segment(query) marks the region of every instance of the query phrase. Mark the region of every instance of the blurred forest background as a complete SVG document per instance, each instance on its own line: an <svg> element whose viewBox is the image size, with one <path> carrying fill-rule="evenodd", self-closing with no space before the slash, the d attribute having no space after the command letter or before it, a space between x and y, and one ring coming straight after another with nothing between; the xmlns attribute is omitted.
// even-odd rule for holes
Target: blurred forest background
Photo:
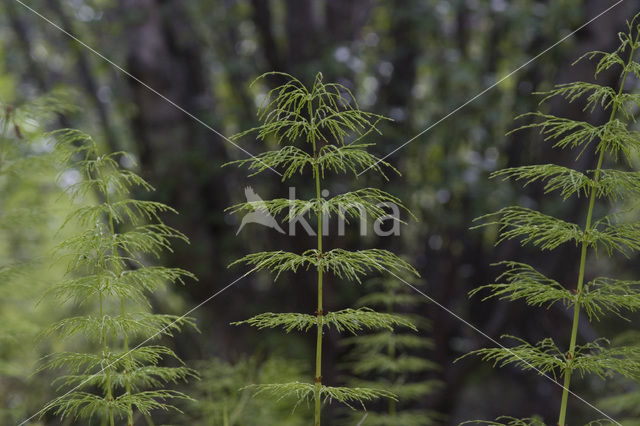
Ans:
<svg viewBox="0 0 640 426"><path fill-rule="evenodd" d="M383 136L372 138L378 157L387 154L614 3L597 0L315 0L31 0L28 5L227 137L257 125L256 110L266 85L248 86L264 71L286 71L309 83L317 72L352 89L362 109L394 118L382 127ZM332 195L362 186L378 186L406 201L419 220L402 227L401 237L360 237L353 225L345 237L328 236L327 247L388 247L412 263L423 276L422 290L493 337L511 333L535 341L550 335L564 344L570 329L569 311L556 304L548 310L530 309L519 303L469 301L467 291L493 280L497 272L490 264L503 259L524 260L570 287L576 280L578 249L568 246L546 255L520 248L515 242L494 247L494 235L469 229L474 218L513 203L572 218L583 208L584 199L562 203L532 187L521 193L515 185L488 179L488 173L501 167L545 163L567 164L575 158L554 153L534 132L507 136L516 115L537 109L540 98L531 94L562 82L593 79L593 67L586 63L570 64L585 51L614 49L626 19L637 12L637 2L626 1L388 158L403 174L386 182L365 173L357 180L331 180L327 186ZM240 218L224 214L224 208L244 200L244 187L250 186L265 199L288 194L275 174L264 173L252 179L236 168L220 168L225 162L246 157L243 152L13 0L0 2L0 99L15 105L54 90L71 90L76 109L36 123L48 129L73 126L93 135L107 151L126 150L138 159L140 172L156 189L153 199L169 204L182 214L167 221L191 238L191 245L181 244L162 262L194 271L200 282L175 289L152 300L155 311L182 314L237 278L245 271L226 266L243 254L255 251L310 248L314 241L303 235L291 237L251 224L236 236ZM172 420L178 424L206 424L206 409L217 410L212 388L245 412L250 402L235 400L234 390L250 381L279 376L311 375L313 335L264 332L228 325L265 310L313 312L312 280L282 278L274 285L268 275L251 275L194 312L200 331L176 335L175 350L188 364L202 370L203 380L186 386L186 393L210 402L209 408L185 408L192 421ZM442 425L501 415L526 416L537 412L550 422L555 419L560 388L534 374L510 368L496 370L472 357L453 363L461 354L490 344L483 337L435 305L427 303L407 308L430 320L430 327L420 332L433 340L433 347L420 353L439 369L421 373L419 380L439 380L439 388L413 407L443 414ZM51 373L32 374L41 356L63 348L62 342L35 337L49 322L67 315L69 309L45 299L35 306L40 295L62 272L60 267L42 268L38 280L15 280L0 297L0 387L0 424L17 424L38 410L55 395ZM54 233L68 207L52 178L3 184L2 205L41 206L48 213L30 229L1 228L2 263L46 257L60 237ZM326 381L338 383L343 379L346 350L331 333L325 350ZM330 281L326 302L333 307L348 307L367 292L367 287ZM598 323L595 329L585 321L579 328L589 339L621 330L621 322ZM590 402L598 399L603 385L577 380L574 390ZM578 106L551 102L550 112L577 119L587 116ZM598 269L616 269L640 277L637 259L622 264L598 263ZM586 421L598 415L574 400L572 414ZM262 152L266 148L247 136L238 143L251 153ZM583 155L580 166L590 168L594 159ZM604 76L601 82L617 85L616 76ZM60 424L52 417L44 416L40 424ZM302 181L296 185L299 194L310 189ZM326 418L338 418L339 410L330 408Z"/></svg>

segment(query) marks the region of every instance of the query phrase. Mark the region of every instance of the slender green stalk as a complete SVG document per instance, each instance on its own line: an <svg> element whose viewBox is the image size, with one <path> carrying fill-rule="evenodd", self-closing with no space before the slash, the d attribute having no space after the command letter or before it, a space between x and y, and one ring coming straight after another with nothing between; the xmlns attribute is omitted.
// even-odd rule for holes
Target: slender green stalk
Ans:
<svg viewBox="0 0 640 426"><path fill-rule="evenodd" d="M125 368L124 372L125 376L125 395L131 395L131 383L130 379L132 364L132 360L131 355L129 352L129 348L128 335L125 331L123 334L123 348L125 353L128 353L127 358L128 363L125 363ZM128 426L133 426L133 410L131 400L127 404L127 412ZM124 298L120 298L121 308L121 316L123 320L126 320L125 302Z"/></svg>
<svg viewBox="0 0 640 426"><path fill-rule="evenodd" d="M573 307L573 316L569 350L567 357L568 361L564 373L563 388L558 425L565 426L566 415L572 370L571 365L574 358L578 332L580 312L582 299L588 247L587 238L588 234L594 230L592 223L593 212L597 195L597 190L596 186L600 180L600 176L604 159L605 149L601 149L596 168L594 172L593 179L594 184L590 192L589 205L585 225L584 238L581 248L578 279L575 298L576 302ZM630 52L628 60L624 69L617 97L622 95L629 72L629 66L632 62L633 58L640 35L640 32L636 37ZM616 116L618 112L619 104L615 103L613 107L608 121L611 122ZM607 133L603 138L610 137Z"/></svg>
<svg viewBox="0 0 640 426"><path fill-rule="evenodd" d="M572 370L571 364L574 357L578 330L580 310L580 302L583 288L586 263L587 250L588 246L584 241L581 248L579 272L578 282L575 297L577 302L573 308L573 316L569 350L567 357L568 361L564 373L563 388L558 425L563 426L565 421L569 390ZM592 228L592 217L596 194L595 188L591 193L585 229L585 236ZM597 181L604 155L604 150L599 154L598 166L594 175L594 180Z"/></svg>
<svg viewBox="0 0 640 426"><path fill-rule="evenodd" d="M118 258L119 256L118 250L115 239L116 234L116 230L114 222L113 210L113 206L110 199L109 192L105 190L105 204L107 207L107 214L110 233L113 241L111 250L113 258ZM123 348L125 353L127 353L124 372L125 376L125 395L130 396L131 394L131 386L130 377L132 365L132 357L129 351L129 343L128 334L125 330L123 333ZM127 426L133 426L133 408L130 399L127 404ZM126 321L126 316L125 301L124 297L120 297L120 314L123 320ZM122 270L121 265L117 262L113 262L114 271L119 280L122 275Z"/></svg>
<svg viewBox="0 0 640 426"><path fill-rule="evenodd" d="M110 404L113 400L111 381L111 375L110 366L105 367L105 377L107 397L107 401L109 402L107 410L107 415L109 420L110 426L114 426L114 417L113 410ZM101 330L101 337L103 353L103 363L107 364L111 362L108 354L107 339L106 332L103 327ZM99 313L101 320L103 317L103 297L100 292L99 299Z"/></svg>
<svg viewBox="0 0 640 426"><path fill-rule="evenodd" d="M318 265L317 270L318 274L317 297L317 308L316 312L317 322L316 354L315 383L314 407L315 426L320 426L321 422L321 407L322 399L321 395L322 377L322 348L323 326L323 272L322 267ZM320 260L323 254L322 239L323 232L322 223L322 213L317 213L317 255ZM317 165L314 169L316 188L316 196L319 200L321 195L320 182L320 175Z"/></svg>

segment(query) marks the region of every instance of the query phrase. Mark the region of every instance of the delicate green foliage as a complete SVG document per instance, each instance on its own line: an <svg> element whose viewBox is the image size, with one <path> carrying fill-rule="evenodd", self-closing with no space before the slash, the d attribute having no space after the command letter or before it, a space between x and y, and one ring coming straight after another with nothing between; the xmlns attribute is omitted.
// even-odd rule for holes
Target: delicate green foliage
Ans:
<svg viewBox="0 0 640 426"><path fill-rule="evenodd" d="M611 169L600 169L600 179L595 187L597 196L611 199L612 201L616 201L625 199L630 195L637 195L640 191L640 172L630 172Z"/></svg>
<svg viewBox="0 0 640 426"><path fill-rule="evenodd" d="M278 150L258 154L250 158L234 161L224 165L246 166L252 173L250 177L270 169L283 169L283 181L296 174L302 174L306 167L313 169L317 168L324 178L325 172L358 174L363 171L370 169L379 173L386 178L384 171L385 167L399 174L391 165L366 151L371 144L352 143L344 146L324 145L318 149L318 154L315 158L295 146L289 145L285 146Z"/></svg>
<svg viewBox="0 0 640 426"><path fill-rule="evenodd" d="M302 331L307 331L311 328L316 325L316 317L312 315L299 313L273 313L267 312L255 316L246 320L232 323L232 325L238 325L247 324L258 328L258 329L282 327L287 333L293 330Z"/></svg>
<svg viewBox="0 0 640 426"><path fill-rule="evenodd" d="M374 219L387 218L405 223L400 219L389 215L385 208L386 204L391 203L411 214L399 199L383 191L373 188L365 188L354 191L344 193L328 199L321 198L308 200L288 199L282 198L265 201L261 200L241 203L225 209L232 214L245 214L254 211L264 212L274 216L287 212L283 220L290 221L294 220L299 216L315 214L321 214L328 218L335 216L345 219L348 224L350 219L358 219L366 215Z"/></svg>
<svg viewBox="0 0 640 426"><path fill-rule="evenodd" d="M151 266L143 268L128 270L123 270L117 275L112 271L74 278L58 284L48 291L43 297L52 296L65 302L71 300L78 304L90 301L92 297L100 294L104 296L121 298L148 304L144 296L145 291L153 292L168 283L173 284L184 284L186 278L195 279L194 275L188 271L177 268L169 268L158 266Z"/></svg>
<svg viewBox="0 0 640 426"><path fill-rule="evenodd" d="M492 178L499 177L506 179L513 179L517 181L523 180L525 187L530 184L540 181L545 183L544 189L545 193L556 191L560 191L561 195L565 200L575 194L579 196L582 194L587 195L588 191L592 186L592 181L589 177L578 171L564 167L552 164L525 166L503 169L490 174Z"/></svg>
<svg viewBox="0 0 640 426"><path fill-rule="evenodd" d="M625 377L636 377L640 371L640 361L638 357L638 349L634 347L627 347L605 348L601 343L608 344L605 338L582 345L576 346L572 357L570 358L558 348L551 338L546 338L533 345L519 338L512 336L502 336L521 342L518 346L506 348L494 348L482 349L466 354L462 358L472 354L476 355L496 366L502 367L513 364L524 370L534 370L541 374L551 373L555 379L567 368L577 371L582 377L586 374L595 374L603 379L613 371Z"/></svg>
<svg viewBox="0 0 640 426"><path fill-rule="evenodd" d="M287 145L278 150L261 153L248 158L227 163L222 167L232 165L243 166L247 166L248 170L254 172L248 176L254 176L266 170L273 169L283 169L283 181L291 177L297 173L302 174L306 166L313 167L314 158L301 149L291 145Z"/></svg>
<svg viewBox="0 0 640 426"><path fill-rule="evenodd" d="M615 51L611 52L594 51L586 53L576 60L574 64L586 58L589 59L600 57L600 61L597 63L596 68L595 76L597 76L602 72L607 70L614 66L618 66L622 67L622 74L626 75L633 72L637 77L640 77L639 68L637 62L633 60L633 53L639 46L637 35L638 27L638 14L631 21L627 21L628 32L618 32L618 38L620 42L619 46ZM622 60L621 55L629 51L631 52L629 61Z"/></svg>
<svg viewBox="0 0 640 426"><path fill-rule="evenodd" d="M547 426L542 419L538 417L524 418L521 419L509 416L500 416L494 421L483 421L477 420L464 422L460 424L481 424L493 426Z"/></svg>
<svg viewBox="0 0 640 426"><path fill-rule="evenodd" d="M165 402L172 399L191 399L185 394L180 392L168 390L155 390L153 391L145 391L130 395L125 394L118 397L112 401L108 401L94 394L83 392L75 392L67 394L55 401L55 408L51 411L62 418L87 419L97 415L103 412L110 412L119 413L115 416L120 419L126 417L121 413L126 413L132 405L143 414L149 415L152 410L174 410L179 411L178 408ZM46 407L51 409L51 406Z"/></svg>
<svg viewBox="0 0 640 426"><path fill-rule="evenodd" d="M554 141L553 148L566 149L581 148L581 153L593 142L602 136L602 128L588 123L536 112L525 114L517 118L531 118L539 120L527 125L521 126L513 131L518 131L530 128L538 128L546 141Z"/></svg>
<svg viewBox="0 0 640 426"><path fill-rule="evenodd" d="M563 369L566 365L563 355L551 338L546 338L533 345L517 337L505 335L504 337L513 339L521 343L520 345L507 348L487 348L476 350L465 355L458 359L462 359L470 355L478 355L482 360L490 362L495 366L503 367L507 365L514 364L525 370L534 370L542 374L552 373L553 377L557 377L556 373Z"/></svg>
<svg viewBox="0 0 640 426"><path fill-rule="evenodd" d="M104 360L103 354L68 352L63 352L50 355L44 359L47 361L41 365L37 372L49 369L67 368L69 372L74 373L81 371L85 371L100 367ZM163 358L171 358L179 360L176 354L170 349L166 347L149 345L131 349L128 354L126 361L115 353L111 353L111 358L114 358L110 367L114 370L122 369L127 362L137 367L142 366L146 363L153 365L158 365Z"/></svg>
<svg viewBox="0 0 640 426"><path fill-rule="evenodd" d="M563 287L556 281L545 276L529 265L517 262L502 261L496 265L505 266L507 270L497 278L497 281L505 281L501 283L490 284L478 287L470 292L470 296L476 295L479 292L486 290L491 293L482 300L486 300L495 297L501 300L506 300L513 301L523 299L528 305L535 306L545 306L549 307L553 304L560 301L566 306L572 305L575 300L575 296Z"/></svg>
<svg viewBox="0 0 640 426"><path fill-rule="evenodd" d="M366 216L370 216L374 219L387 218L398 220L403 223L399 218L389 216L384 206L390 203L395 205L410 214L412 213L404 206L401 200L383 191L373 188L365 188L350 192L344 193L330 199L324 206L323 212L335 213L340 217L346 219L348 224L348 219L357 219Z"/></svg>
<svg viewBox="0 0 640 426"><path fill-rule="evenodd" d="M385 117L361 111L349 89L339 84L322 82L322 74L318 73L310 89L289 74L271 72L261 75L257 80L276 74L282 75L290 81L273 89L268 93L258 111L259 119L264 123L259 127L245 131L236 136L237 138L256 131L259 139L264 139L269 136L274 136L279 143L293 143L300 139L313 143L322 142L344 145L345 139L352 134L365 135L371 132L380 133L374 125Z"/></svg>
<svg viewBox="0 0 640 426"><path fill-rule="evenodd" d="M605 217L595 222L589 232L585 232L580 226L542 213L538 211L518 206L504 207L497 212L477 218L476 220L486 220L486 222L474 228L496 225L500 234L497 244L507 240L523 237L521 241L523 245L530 244L539 247L543 250L552 250L567 242L573 242L577 245L582 244L597 249L599 245L610 254L615 251L626 256L632 251L640 250L640 223L631 223L617 224L613 222L611 217Z"/></svg>
<svg viewBox="0 0 640 426"><path fill-rule="evenodd" d="M627 257L640 249L640 224L636 222L623 222L619 213L594 219L596 199L603 198L615 203L640 193L639 172L604 168L605 159L614 163L624 159L630 166L640 150L640 133L630 128L640 102L640 95L624 92L628 74L640 75L640 64L634 58L634 54L640 47L640 27L637 16L628 25L628 32L619 34L620 46L613 52L590 52L581 58L600 58L596 66L596 75L611 68L620 68L620 89L590 83L578 82L561 85L544 94L543 102L558 95L572 103L586 98L585 109L592 111L599 107L611 113L605 124L596 125L538 112L523 115L535 120L517 129L538 129L545 140L553 141L553 147L559 149L579 149L580 155L588 149L597 157L597 168L583 172L553 164L516 167L495 172L492 176L524 181L524 185L543 183L545 193L558 191L563 200L573 196L588 198L584 227L521 206L511 206L478 219L486 221L479 227L493 225L498 227L498 243L518 237L523 245L531 244L543 250L551 250L571 241L581 248L576 289L569 290L556 281L546 277L527 264L516 262L501 262L507 269L496 282L476 288L470 293L489 292L485 299L522 300L529 305L548 307L559 301L564 308L574 311L568 350L560 349L550 337L533 344L512 336L519 344L509 348L480 349L471 353L497 366L516 365L522 369L550 375L564 382L558 424L564 426L566 422L569 387L572 373L597 376L605 380L615 375L637 380L640 375L640 353L636 344L609 347L607 339L598 339L581 345L577 343L580 314L583 309L592 321L611 314L621 317L640 308L639 281L600 277L585 283L588 250L602 248L609 257L616 253ZM494 422L482 422L493 425L519 425L542 424L539 420L501 418Z"/></svg>
<svg viewBox="0 0 640 426"><path fill-rule="evenodd" d="M320 396L323 401L329 403L335 400L353 408L352 404L357 403L364 408L364 403L381 398L396 399L395 395L387 390L371 388L347 387L331 387L322 385L320 392ZM255 395L259 395L263 393L269 393L281 399L286 398L296 398L296 406L304 402L310 402L314 400L315 396L315 385L308 383L294 382L284 383L260 385L252 385L248 387L255 389Z"/></svg>
<svg viewBox="0 0 640 426"><path fill-rule="evenodd" d="M162 365L167 359L182 364L172 349L162 346L144 344L151 340L172 335L186 326L196 326L190 317L150 313L148 295L169 283L184 284L185 280L196 278L189 272L181 269L146 265L145 260L148 256L159 257L163 251L171 251L171 240L188 240L182 233L162 223L161 215L174 210L164 204L127 198L132 189L151 190L151 186L131 171L121 169L119 163L122 153L98 155L95 142L87 135L75 130L53 132L59 149L65 151L64 158L69 161L80 158L72 164L80 171L81 179L65 188L76 202L84 203L96 196L99 202L77 207L69 216L63 226L73 223L86 229L60 243L56 253L68 262L67 279L53 287L46 295L95 309L93 313L65 318L51 325L42 333L67 338L79 336L101 348L100 352L66 352L49 356L39 370L63 368L69 372L54 382L64 394L45 407L58 416L85 419L98 416L113 425L115 419L126 419L132 425L134 410L148 416L152 410L176 409L168 400L191 399L181 392L163 389L167 384L181 382L195 376L195 372L183 365L173 366ZM141 342L131 349L133 342Z"/></svg>
<svg viewBox="0 0 640 426"><path fill-rule="evenodd" d="M321 147L318 152L317 163L322 178L327 170L336 173L352 173L356 175L366 170L371 170L381 175L386 179L385 169L389 169L398 174L400 173L388 163L369 153L367 150L369 146L373 146L373 144L364 144L352 143L345 146L326 145Z"/></svg>
<svg viewBox="0 0 640 426"><path fill-rule="evenodd" d="M239 134L236 139L253 132L262 140L273 137L281 148L230 163L247 167L253 176L268 169L282 170L283 181L310 169L316 189L316 198L305 200L272 199L237 204L226 210L232 213L264 212L291 221L303 215L316 216L317 247L298 253L273 251L250 254L230 264L246 264L254 270L265 270L275 274L276 279L284 272L297 272L315 269L318 275L317 306L315 315L299 313L263 313L235 324L246 324L260 328L282 328L287 332L316 330L315 384L297 382L282 384L259 385L257 393L272 393L280 398L294 395L298 404L303 401L314 401L315 426L320 426L321 406L334 400L350 406L356 402L361 404L382 397L393 398L393 394L385 390L339 387L329 387L322 384L322 346L324 329L333 327L339 332L357 334L366 330L384 330L389 332L398 326L416 329L406 317L389 313L378 313L366 307L324 313L323 304L323 276L329 272L338 279L360 282L363 276L373 272L409 273L418 276L417 271L408 263L387 250L373 249L350 251L342 249L323 250L323 218L336 216L345 220L362 219L368 214L377 220L392 219L402 221L387 214L386 205L391 203L407 211L399 199L379 189L367 188L344 193L327 199L322 196L321 183L326 173L355 174L370 169L386 178L383 169L397 170L366 151L372 145L360 141L370 133L379 133L376 124L385 117L361 111L351 93L342 85L323 82L320 72L309 89L289 74L269 73L259 78L274 74L286 78L287 82L269 91L258 112L262 125ZM307 147L295 146L301 142Z"/></svg>
<svg viewBox="0 0 640 426"><path fill-rule="evenodd" d="M617 160L618 155L621 154L627 162L631 163L633 155L640 150L640 132L628 129L628 123L614 118L604 125L601 138L596 150L597 154L601 151L608 152Z"/></svg>
<svg viewBox="0 0 640 426"><path fill-rule="evenodd" d="M579 171L552 164L541 165L525 166L503 169L492 173L491 178L501 177L518 181L524 181L524 186L540 181L545 183L544 189L545 193L559 191L564 200L574 195L579 196L583 195L587 196L594 188L597 198L609 198L615 201L624 199L629 195L637 194L640 190L640 172L630 172L611 169L600 169L598 182ZM593 170L588 173L593 174Z"/></svg>
<svg viewBox="0 0 640 426"><path fill-rule="evenodd" d="M622 280L604 277L598 277L585 284L584 292L581 299L582 306L591 319L597 320L604 314L611 313L623 317L622 311L634 312L640 309L640 281L636 281Z"/></svg>
<svg viewBox="0 0 640 426"><path fill-rule="evenodd" d="M602 338L595 341L587 343L583 345L577 345L575 349L574 357L571 361L571 368L578 371L582 377L586 374L594 374L603 379L611 376L611 373L616 373L624 377L631 378L637 378L640 373L640 353L638 348L633 346L611 347L606 347L602 344L608 345L608 341Z"/></svg>
<svg viewBox="0 0 640 426"><path fill-rule="evenodd" d="M487 220L481 226L497 225L500 235L497 244L506 240L523 237L522 243L537 246L544 250L551 250L569 241L573 241L577 244L588 238L579 226L528 208L516 206L511 206L481 217L475 220Z"/></svg>
<svg viewBox="0 0 640 426"><path fill-rule="evenodd" d="M312 266L326 272L330 272L340 278L360 282L360 277L372 272L383 272L387 271L400 272L405 271L420 276L414 268L396 255L386 250L378 249L370 249L355 251L349 251L341 249L335 249L322 253L315 249L311 249L299 254L283 251L254 253L246 256L230 264L244 263L253 267L257 270L266 270L276 273L276 278L284 271L296 272L300 269L305 270Z"/></svg>
<svg viewBox="0 0 640 426"><path fill-rule="evenodd" d="M397 326L403 326L416 330L415 326L408 320L398 315L385 314L376 312L368 308L362 308L358 309L346 309L335 312L329 312L322 316L322 326L328 328L332 326L339 332L347 332L355 334L360 331L365 330L386 329L391 331ZM244 321L233 323L234 325L247 324L261 329L282 327L288 332L293 330L302 331L307 331L318 324L316 316L312 315L297 313L263 313Z"/></svg>
<svg viewBox="0 0 640 426"><path fill-rule="evenodd" d="M130 200L124 200L104 205L86 206L75 211L73 215L68 218L70 220L77 220L81 225L85 226L94 223L107 214L111 215L116 224L128 223L137 224L142 221L151 220L159 220L159 215L169 211L175 213L175 211L167 206L160 203L150 201Z"/></svg>
<svg viewBox="0 0 640 426"><path fill-rule="evenodd" d="M548 101L551 97L558 96L562 97L570 102L574 102L586 96L587 102L584 110L588 109L592 112L598 106L604 109L609 108L613 102L617 102L618 96L616 92L613 88L606 86L602 86L598 84L585 82L573 82L571 83L556 85L555 88L547 92L535 93L546 96L542 99L541 103Z"/></svg>
<svg viewBox="0 0 640 426"><path fill-rule="evenodd" d="M628 258L629 252L640 250L640 223L625 223L617 224L612 221L612 217L604 217L594 223L593 227L590 231L589 235L594 243L598 243L602 244L610 256L614 250Z"/></svg>
<svg viewBox="0 0 640 426"><path fill-rule="evenodd" d="M186 325L194 326L193 319L171 315L152 314L145 312L135 312L124 317L120 315L82 316L67 318L55 323L45 330L43 334L55 334L63 332L66 338L80 333L89 340L100 341L100 337L105 335L119 335L126 334L133 337L155 336L152 338L159 338L163 335L172 336L174 332L178 331Z"/></svg>

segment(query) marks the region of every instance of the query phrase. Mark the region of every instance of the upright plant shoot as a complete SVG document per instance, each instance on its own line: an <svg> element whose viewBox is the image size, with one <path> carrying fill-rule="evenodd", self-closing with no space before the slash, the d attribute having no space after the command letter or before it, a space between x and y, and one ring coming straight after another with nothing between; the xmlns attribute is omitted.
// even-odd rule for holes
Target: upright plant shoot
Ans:
<svg viewBox="0 0 640 426"><path fill-rule="evenodd" d="M575 243L579 249L577 283L565 286L539 272L528 264L510 261L500 263L506 269L496 282L476 289L471 294L487 291L491 297L512 301L521 300L532 306L548 306L558 302L571 311L571 331L565 346L547 338L533 344L514 337L518 344L510 348L483 349L475 352L484 359L500 365L515 364L526 370L532 369L559 378L563 388L558 410L558 425L567 425L567 406L573 377L594 374L603 378L613 372L632 379L640 373L640 354L635 346L612 347L605 338L580 344L578 334L581 314L585 312L590 322L607 315L623 316L625 311L634 311L640 308L640 282L607 277L596 277L588 281L589 253L612 256L616 254L627 257L640 249L640 222L624 222L624 215L619 213L596 217L596 203L603 199L615 204L640 193L640 172L630 170L632 160L640 150L640 134L629 128L640 101L639 95L625 91L630 75L640 78L640 63L633 59L640 47L640 29L637 17L628 24L628 32L619 34L620 46L613 52L589 52L581 58L599 58L596 68L596 76L605 70L616 69L620 72L619 89L594 83L580 82L559 85L546 94L544 100L560 96L570 102L585 99L585 111L599 107L609 111L609 119L601 126L537 112L525 116L535 118L535 123L521 127L539 129L545 139L553 142L554 148L576 150L578 157L593 153L595 160L594 168L585 172L552 164L524 166L497 171L492 176L521 181L525 184L543 183L546 193L557 192L563 200L573 197L585 197L584 225L569 222L528 208L513 206L484 217L485 225L496 225L499 231L499 241L520 238L522 243L536 246L543 250L552 250L566 243ZM524 424L512 418L509 424ZM538 420L529 419L525 422L539 424ZM609 163L617 168L605 168Z"/></svg>
<svg viewBox="0 0 640 426"><path fill-rule="evenodd" d="M190 318L151 313L148 295L169 283L182 283L187 278L196 278L190 273L181 269L147 265L148 260L171 248L171 239L187 240L185 236L162 222L160 213L175 211L162 203L128 198L132 189L152 190L151 186L132 171L121 168L119 163L125 153L98 154L95 142L88 136L73 129L56 132L58 143L75 161L71 170L80 172L77 180L66 189L80 203L96 198L96 202L80 205L66 221L82 228L80 233L69 238L59 246L62 259L68 259L68 278L54 287L49 295L64 301L75 301L83 314L54 323L46 332L68 338L81 335L86 342L87 351L58 353L50 356L42 368L64 368L69 372L56 380L63 394L45 407L62 417L89 419L95 416L112 426L121 420L132 426L137 412L148 418L152 410L174 408L169 400L189 398L184 394L165 388L166 383L181 381L193 375L193 371L184 365L169 347L148 343L163 336L170 336L184 326L194 324ZM162 366L163 362L173 359L174 366Z"/></svg>
<svg viewBox="0 0 640 426"><path fill-rule="evenodd" d="M376 124L382 117L361 111L351 93L342 85L322 82L322 75L318 74L309 88L293 77L284 75L288 81L270 91L259 112L262 125L239 135L255 132L260 140L272 137L279 143L280 149L263 153L255 157L234 162L247 167L256 174L272 170L282 170L284 182L296 174L308 174L315 187L315 198L304 200L276 199L238 204L229 209L234 213L245 213L257 210L267 211L274 216L284 212L284 219L290 221L301 215L316 216L317 245L301 253L293 253L280 250L250 254L235 262L246 264L257 270L267 270L278 275L284 272L295 272L312 268L317 271L316 294L316 313L263 313L240 323L254 326L260 329L281 327L288 331L316 331L315 371L313 383L299 382L257 385L257 393L269 392L279 397L293 396L300 402L306 400L313 402L315 426L321 425L321 409L323 401L335 400L345 404L361 403L381 397L395 398L389 391L371 388L334 387L325 385L322 377L323 331L331 327L340 332L357 333L362 330L391 329L398 324L413 328L410 322L399 316L376 312L366 307L357 309L347 308L336 311L327 311L323 301L327 274L341 281L358 281L369 272L404 271L417 274L414 268L391 252L378 249L351 251L340 249L327 250L323 245L323 216L339 216L345 219L357 219L366 214L377 219L385 218L387 213L383 205L390 202L403 206L398 199L378 189L367 188L341 194L328 199L323 197L321 189L326 173L355 174L368 169L383 174L383 167L391 167L366 151L370 144L361 143L362 138L377 131Z"/></svg>

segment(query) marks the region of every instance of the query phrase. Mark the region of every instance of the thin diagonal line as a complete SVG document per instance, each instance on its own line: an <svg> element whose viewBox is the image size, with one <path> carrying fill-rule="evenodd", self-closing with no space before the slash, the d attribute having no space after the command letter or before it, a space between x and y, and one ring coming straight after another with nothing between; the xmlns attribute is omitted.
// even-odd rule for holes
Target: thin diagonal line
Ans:
<svg viewBox="0 0 640 426"><path fill-rule="evenodd" d="M526 365L555 384L575 397L585 404L617 425L622 426L622 424L618 422L603 411L587 401L577 394L560 383L550 376L544 373L540 370L505 346L500 343L477 327L455 313L448 308L437 301L388 269L382 266L376 262L378 267L385 270L390 274L433 303L490 341L501 348L507 351L513 356ZM371 259L373 263L376 260Z"/></svg>
<svg viewBox="0 0 640 426"><path fill-rule="evenodd" d="M559 45L579 31L586 27L605 14L623 2L625 0L620 0L587 22L529 60L511 72L459 106L441 118L419 133L380 159L375 163L356 175L359 176L377 165L381 162L421 136L436 126L452 116L462 109L494 88L551 50Z"/></svg>
<svg viewBox="0 0 640 426"><path fill-rule="evenodd" d="M29 421L52 407L56 403L88 382L103 371L116 363L129 354L157 336L170 327L216 297L235 284L255 271L257 270L254 267L253 269L244 274L200 303L154 334L127 352L123 354L114 361L109 364L61 396L48 403L44 407L34 414L20 423L18 426L22 426Z"/></svg>
<svg viewBox="0 0 640 426"><path fill-rule="evenodd" d="M357 426L361 426L364 422L368 415L368 413L365 413L363 417L361 419L356 425Z"/></svg>
<svg viewBox="0 0 640 426"><path fill-rule="evenodd" d="M282 174L266 164L260 159L255 156L212 127L208 124L167 97L108 58L75 36L20 0L15 1L70 38L84 47L97 56L111 65L115 68L147 89L185 114L198 123L205 127L249 156L260 162L267 168L282 177Z"/></svg>

